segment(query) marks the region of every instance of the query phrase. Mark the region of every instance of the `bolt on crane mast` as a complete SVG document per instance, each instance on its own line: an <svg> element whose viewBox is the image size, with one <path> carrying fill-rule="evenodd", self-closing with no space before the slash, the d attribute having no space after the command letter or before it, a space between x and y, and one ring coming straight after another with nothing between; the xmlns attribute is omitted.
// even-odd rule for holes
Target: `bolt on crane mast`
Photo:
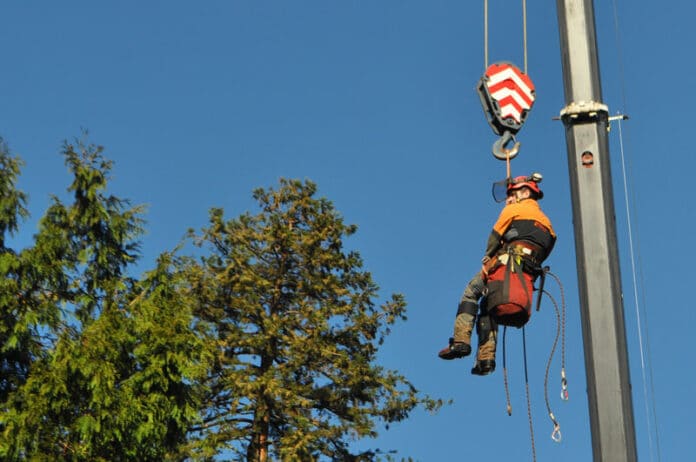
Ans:
<svg viewBox="0 0 696 462"><path fill-rule="evenodd" d="M613 462L632 462L637 460L636 444L619 262L607 132L609 125L608 107L603 104L600 83L593 0L557 0L557 9L564 80L565 106L560 114L565 127L572 201L578 278L593 455L594 461Z"/></svg>

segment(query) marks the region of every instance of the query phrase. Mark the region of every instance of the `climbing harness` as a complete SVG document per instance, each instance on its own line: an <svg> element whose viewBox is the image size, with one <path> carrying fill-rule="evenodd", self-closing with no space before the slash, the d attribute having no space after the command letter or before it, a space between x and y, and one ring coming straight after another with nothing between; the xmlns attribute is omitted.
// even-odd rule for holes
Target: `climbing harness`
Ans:
<svg viewBox="0 0 696 462"><path fill-rule="evenodd" d="M495 134L501 137L493 144L492 153L497 159L507 161L509 170L509 162L519 153L520 145L515 136L522 126L535 101L535 88L527 73L526 0L522 0L523 20L523 38L524 70L520 70L517 66L508 62L499 62L488 65L488 0L484 0L484 74L477 84L477 89L488 122Z"/></svg>
<svg viewBox="0 0 696 462"><path fill-rule="evenodd" d="M530 318L533 299L533 285L536 271L529 271L528 259L533 259L533 253L539 252L522 242L508 246L505 252L497 256L495 266L488 274L486 280L488 291L485 304L487 312L492 314L498 324L507 326L522 327Z"/></svg>

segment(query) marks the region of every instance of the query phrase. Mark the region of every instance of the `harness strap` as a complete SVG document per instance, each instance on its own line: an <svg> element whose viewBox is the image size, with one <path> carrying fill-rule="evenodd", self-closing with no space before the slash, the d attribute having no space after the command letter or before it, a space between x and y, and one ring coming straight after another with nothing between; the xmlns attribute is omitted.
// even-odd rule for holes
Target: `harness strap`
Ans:
<svg viewBox="0 0 696 462"><path fill-rule="evenodd" d="M550 271L550 267L549 266L545 266L540 272L539 277L540 275L540 281L539 285L537 298L536 311L540 311L541 300L544 290L546 275L546 273Z"/></svg>
<svg viewBox="0 0 696 462"><path fill-rule="evenodd" d="M543 250L539 246L523 241L512 241L507 247L505 253L506 253L521 257L533 264L537 266L542 262Z"/></svg>
<svg viewBox="0 0 696 462"><path fill-rule="evenodd" d="M518 278L525 292L528 303L531 305L533 298L529 292L525 283L523 274L525 269L532 270L527 272L535 277L539 274L536 269L538 266L537 261L534 255L536 253L534 247L526 243L517 242L507 247L507 254L506 271L503 286L503 294L509 294L512 273L514 272Z"/></svg>

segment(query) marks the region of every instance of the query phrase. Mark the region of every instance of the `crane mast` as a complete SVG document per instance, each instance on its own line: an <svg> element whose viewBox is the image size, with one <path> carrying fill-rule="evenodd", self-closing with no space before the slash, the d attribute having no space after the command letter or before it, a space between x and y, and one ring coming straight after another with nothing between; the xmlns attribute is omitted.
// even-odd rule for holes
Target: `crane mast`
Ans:
<svg viewBox="0 0 696 462"><path fill-rule="evenodd" d="M593 455L594 461L615 462L632 462L637 460L634 422L624 318L608 140L609 114L607 106L602 103L593 0L557 0L557 8L564 82L565 106L560 113L565 128L573 214L578 279Z"/></svg>

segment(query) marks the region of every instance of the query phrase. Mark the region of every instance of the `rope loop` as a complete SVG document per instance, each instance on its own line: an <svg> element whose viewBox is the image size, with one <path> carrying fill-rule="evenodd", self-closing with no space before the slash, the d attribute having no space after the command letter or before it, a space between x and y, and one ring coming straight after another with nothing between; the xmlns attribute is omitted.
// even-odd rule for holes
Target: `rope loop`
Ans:
<svg viewBox="0 0 696 462"><path fill-rule="evenodd" d="M551 435L551 439L556 443L560 443L562 439L562 436L559 424L556 424Z"/></svg>

